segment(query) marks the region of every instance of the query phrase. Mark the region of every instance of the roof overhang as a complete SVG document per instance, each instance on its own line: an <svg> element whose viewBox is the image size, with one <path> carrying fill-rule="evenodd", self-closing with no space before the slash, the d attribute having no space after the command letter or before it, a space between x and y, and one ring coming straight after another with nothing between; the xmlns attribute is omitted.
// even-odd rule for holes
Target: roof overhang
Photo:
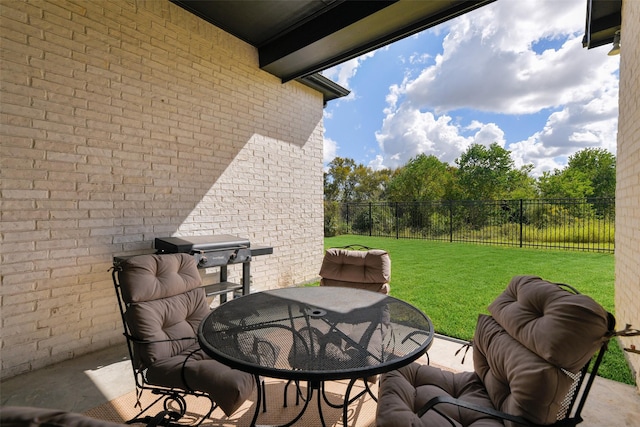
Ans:
<svg viewBox="0 0 640 427"><path fill-rule="evenodd" d="M584 47L589 49L613 43L615 32L621 29L622 15L621 17L622 4L622 0L587 0L585 32L582 43Z"/></svg>
<svg viewBox="0 0 640 427"><path fill-rule="evenodd" d="M322 93L323 93L323 99L325 106L328 101L346 96L350 93L350 91L317 72L308 76L302 77L296 80Z"/></svg>
<svg viewBox="0 0 640 427"><path fill-rule="evenodd" d="M254 46L258 49L260 68L278 77L284 82L296 80L321 91L325 97L325 102L348 94L347 90L331 84L316 73L444 22L487 4L496 0L378 0L374 1L328 0L170 0L177 5Z"/></svg>

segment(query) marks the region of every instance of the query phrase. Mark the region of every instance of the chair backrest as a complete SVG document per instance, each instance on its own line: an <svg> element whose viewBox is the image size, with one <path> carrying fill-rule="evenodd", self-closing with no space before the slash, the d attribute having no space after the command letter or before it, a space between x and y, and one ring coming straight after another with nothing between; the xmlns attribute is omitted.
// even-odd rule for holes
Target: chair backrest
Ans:
<svg viewBox="0 0 640 427"><path fill-rule="evenodd" d="M597 351L606 349L606 344L614 332L615 322L613 316L588 296L572 293L561 285L551 283L534 276L515 276L507 288L489 307L490 316L480 315L474 339L474 369L482 381L495 408L507 413L523 417L536 424L552 424L569 416L590 360Z"/></svg>
<svg viewBox="0 0 640 427"><path fill-rule="evenodd" d="M369 290L389 294L389 284L391 273L391 261L388 253L384 250L364 248L364 250L357 250L349 248L329 248L325 253L319 275L321 276L320 286L344 286Z"/></svg>
<svg viewBox="0 0 640 427"><path fill-rule="evenodd" d="M201 286L201 280L194 257L179 252L178 254L142 255L129 258L121 262L118 267L118 280L121 302L121 308L126 336L133 344L132 362L139 368L147 368L157 361L179 354L195 343L198 325L209 312L204 290Z"/></svg>

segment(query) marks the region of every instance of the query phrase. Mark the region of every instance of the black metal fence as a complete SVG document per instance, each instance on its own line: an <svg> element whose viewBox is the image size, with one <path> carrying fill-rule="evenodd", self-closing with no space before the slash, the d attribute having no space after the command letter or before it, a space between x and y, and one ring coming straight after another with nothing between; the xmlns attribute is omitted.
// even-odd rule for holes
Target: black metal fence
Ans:
<svg viewBox="0 0 640 427"><path fill-rule="evenodd" d="M480 243L526 247L535 247L604 252L614 253L615 198L599 198L595 199L547 199L487 201L395 202L325 204L325 235L348 234L401 238L406 238Z"/></svg>

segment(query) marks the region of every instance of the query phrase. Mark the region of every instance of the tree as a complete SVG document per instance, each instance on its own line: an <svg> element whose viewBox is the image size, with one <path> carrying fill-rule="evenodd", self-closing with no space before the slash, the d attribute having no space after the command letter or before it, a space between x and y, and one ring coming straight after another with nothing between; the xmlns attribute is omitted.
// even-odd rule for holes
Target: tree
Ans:
<svg viewBox="0 0 640 427"><path fill-rule="evenodd" d="M536 181L531 175L533 168L533 164L527 164L518 169L514 169L509 172L507 179L507 193L504 198L511 199L533 199L537 197L536 185Z"/></svg>
<svg viewBox="0 0 640 427"><path fill-rule="evenodd" d="M557 169L552 172L544 172L537 182L541 199L542 198L560 199L567 198L585 198L592 194L592 188L586 175L578 170L559 170Z"/></svg>
<svg viewBox="0 0 640 427"><path fill-rule="evenodd" d="M372 169L361 164L356 165L354 159L336 157L333 161L329 163L329 169L324 175L324 195L325 201L350 202L375 201L380 199L385 192L387 184L390 178L391 172L387 170L373 171Z"/></svg>
<svg viewBox="0 0 640 427"><path fill-rule="evenodd" d="M354 185L352 173L355 168L355 164L354 160L346 158L336 157L329 164L329 170L324 175L324 194L325 200L330 201L346 202L350 200Z"/></svg>
<svg viewBox="0 0 640 427"><path fill-rule="evenodd" d="M453 175L450 168L447 164L440 161L436 156L421 154L410 160L404 167L397 170L389 183L388 200L396 202L436 200L441 200L446 199L449 194L452 187Z"/></svg>
<svg viewBox="0 0 640 427"><path fill-rule="evenodd" d="M604 149L598 148L586 148L569 157L566 171L578 171L582 173L590 183L593 197L615 197L616 175L616 159L613 154Z"/></svg>
<svg viewBox="0 0 640 427"><path fill-rule="evenodd" d="M594 148L586 148L569 157L567 166L561 170L557 169L552 172L546 172L539 178L537 184L542 198L583 198L598 197L615 197L615 189L616 160L614 155L604 149Z"/></svg>
<svg viewBox="0 0 640 427"><path fill-rule="evenodd" d="M510 156L510 152L501 147L497 143L493 143L488 147L478 144L471 145L456 161L458 168L458 179L464 193L464 198L476 200L494 200L506 198L509 192L509 178L514 166L513 161Z"/></svg>
<svg viewBox="0 0 640 427"><path fill-rule="evenodd" d="M376 201L383 200L385 194L386 194L389 182L391 178L391 171L388 169L383 169L375 171L368 167L359 164L354 171L356 185L354 189L354 196L353 200L358 202L369 201Z"/></svg>

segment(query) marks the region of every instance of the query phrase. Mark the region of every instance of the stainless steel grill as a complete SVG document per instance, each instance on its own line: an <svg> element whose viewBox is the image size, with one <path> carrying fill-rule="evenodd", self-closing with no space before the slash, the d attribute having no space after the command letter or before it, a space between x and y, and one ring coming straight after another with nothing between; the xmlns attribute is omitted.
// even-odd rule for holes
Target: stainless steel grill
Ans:
<svg viewBox="0 0 640 427"><path fill-rule="evenodd" d="M220 295L221 302L225 302L227 293L231 292L247 295L250 291L250 262L254 256L273 254L273 248L263 246L251 247L249 239L231 235L211 235L209 236L192 236L156 238L154 244L158 254L169 253L188 253L194 256L200 268L220 267L220 277L218 283L204 286L208 296ZM229 282L227 266L242 263L242 283Z"/></svg>

